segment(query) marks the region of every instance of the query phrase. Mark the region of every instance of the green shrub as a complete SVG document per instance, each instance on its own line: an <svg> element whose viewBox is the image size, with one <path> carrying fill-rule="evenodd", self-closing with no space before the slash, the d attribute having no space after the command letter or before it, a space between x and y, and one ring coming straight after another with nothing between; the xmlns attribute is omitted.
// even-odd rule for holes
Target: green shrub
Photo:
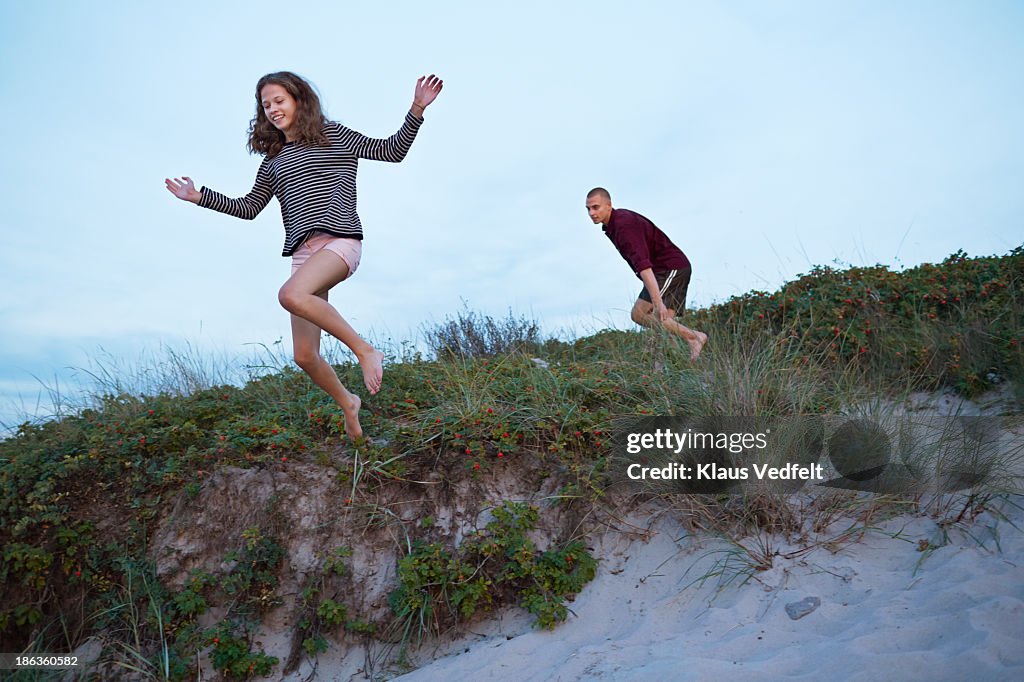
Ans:
<svg viewBox="0 0 1024 682"><path fill-rule="evenodd" d="M449 623L470 618L480 610L488 610L506 591L518 595L521 604L536 616L538 626L550 628L566 618L567 612L564 602L575 595L595 575L596 561L580 542L571 542L561 549L539 552L527 535L537 525L537 508L521 503L506 502L493 511L494 518L484 530L471 535L453 554L437 543L421 544L400 560L398 570L399 587L389 597L396 617L408 627L415 624L422 630L437 630Z"/></svg>

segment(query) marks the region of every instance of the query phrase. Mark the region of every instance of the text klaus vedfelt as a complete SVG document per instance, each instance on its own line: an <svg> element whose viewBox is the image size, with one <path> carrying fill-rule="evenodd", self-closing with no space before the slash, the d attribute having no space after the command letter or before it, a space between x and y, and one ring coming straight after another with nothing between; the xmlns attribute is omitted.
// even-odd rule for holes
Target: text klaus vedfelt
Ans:
<svg viewBox="0 0 1024 682"><path fill-rule="evenodd" d="M751 480L751 469L756 480L825 480L821 464L801 464L791 463L780 466L756 463L732 466L714 462L684 464L677 461L657 466L648 466L638 463L631 463L627 468L627 476L634 480ZM759 433L705 433L688 430L681 433L666 429L658 429L653 432L627 434L626 451L633 455L652 449L660 451L672 450L676 454L691 448L713 448L735 454L753 449L763 450L767 445L767 435L770 431Z"/></svg>

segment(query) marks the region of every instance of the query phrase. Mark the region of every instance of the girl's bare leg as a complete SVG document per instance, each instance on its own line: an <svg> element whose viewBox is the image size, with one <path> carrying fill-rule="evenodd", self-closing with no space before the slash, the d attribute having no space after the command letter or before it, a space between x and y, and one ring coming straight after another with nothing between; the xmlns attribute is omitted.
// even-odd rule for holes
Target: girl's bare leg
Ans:
<svg viewBox="0 0 1024 682"><path fill-rule="evenodd" d="M295 362L310 376L314 383L328 393L343 410L345 421L345 432L352 439L357 439L363 436L358 414L361 404L360 398L346 389L341 383L333 368L319 354L321 329L312 323L292 314L291 321ZM326 302L328 293L324 292L319 295Z"/></svg>
<svg viewBox="0 0 1024 682"><path fill-rule="evenodd" d="M311 256L289 279L282 287L279 293L279 300L282 306L292 314L329 333L347 346L356 356L361 366L366 386L371 394L378 393L382 382L383 364L383 354L361 338L325 298L318 295L327 291L348 276L349 270L344 260L333 252L321 250Z"/></svg>

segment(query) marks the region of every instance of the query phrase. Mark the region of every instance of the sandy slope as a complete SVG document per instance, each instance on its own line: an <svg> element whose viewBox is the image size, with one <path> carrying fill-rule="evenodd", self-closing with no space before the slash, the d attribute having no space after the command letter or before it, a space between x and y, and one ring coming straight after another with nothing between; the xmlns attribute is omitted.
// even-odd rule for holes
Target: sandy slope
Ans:
<svg viewBox="0 0 1024 682"><path fill-rule="evenodd" d="M594 550L603 560L597 577L571 605L575 615L554 632L534 632L520 617L494 626L482 636L469 636L448 647L448 654L398 680L686 680L803 678L885 680L1024 679L1024 534L986 511L971 530L976 540L956 529L950 533L950 543L924 555L917 543L941 537L935 522L925 516L894 518L860 540L831 550L822 546L798 557L784 557L795 547L779 546L772 567L741 587L738 580L721 588L714 577L700 586L689 584L723 555L724 542L699 543L665 515L652 522L650 539L610 532ZM787 616L786 605L807 597L820 597L820 607L796 621ZM1024 529L1024 511L1010 507L1006 513L1017 526ZM643 513L629 520L643 525Z"/></svg>
<svg viewBox="0 0 1024 682"><path fill-rule="evenodd" d="M506 609L488 620L470 625L460 637L420 649L408 657L417 669L402 676L384 661L392 660L395 650L334 647L320 656L313 677L308 662L288 680L400 679L404 682L482 680L779 680L1024 680L1024 496L1016 495L970 522L941 528L930 514L906 515L872 522L873 529L852 541L825 543L861 522L842 518L820 535L789 544L779 537L773 538L771 569L741 573L737 554L725 540L691 534L663 504L653 500L592 535L591 553L599 559L597 576L572 603L570 619L551 632L531 628L532 618L520 609ZM935 414L1000 414L1000 404L983 407L946 394L920 395L910 409ZM797 620L790 617L786 606L816 597L821 605ZM734 566L721 577L699 578L720 568L728 556ZM1024 472L1014 467L1017 484L1024 480Z"/></svg>
<svg viewBox="0 0 1024 682"><path fill-rule="evenodd" d="M398 679L409 682L431 680L769 680L784 678L815 680L1024 680L1024 496L1016 495L998 509L984 512L972 524L950 526L946 538L934 519L925 514L893 518L878 524L858 541L795 552L806 545L775 545L772 566L741 585L742 577L729 582L714 577L696 585L693 580L713 570L727 555L725 542L690 535L670 516L652 507L632 513L626 521L651 533L610 532L597 538L593 553L601 559L597 577L572 603L573 616L553 632L534 631L520 615L447 646L437 659ZM919 395L912 409L942 415L999 414L998 401L987 409L946 394ZM795 621L787 613L786 606L809 597L821 599L819 608ZM821 536L834 538L855 521L839 520Z"/></svg>

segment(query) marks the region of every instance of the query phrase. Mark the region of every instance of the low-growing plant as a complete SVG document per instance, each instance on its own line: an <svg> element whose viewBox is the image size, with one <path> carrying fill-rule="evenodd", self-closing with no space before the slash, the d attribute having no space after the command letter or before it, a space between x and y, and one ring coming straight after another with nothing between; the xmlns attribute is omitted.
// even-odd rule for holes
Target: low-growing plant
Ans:
<svg viewBox="0 0 1024 682"><path fill-rule="evenodd" d="M537 508L523 503L506 502L493 510L494 519L482 530L471 535L453 552L438 543L419 544L398 563L399 588L390 594L390 604L406 637L412 628L420 635L470 618L482 610L489 610L503 594L515 594L520 604L537 617L536 625L549 629L566 618L568 611L564 601L572 598L595 575L596 561L586 550L582 542L573 541L558 549L539 551L527 534L535 528L538 519Z"/></svg>
<svg viewBox="0 0 1024 682"><path fill-rule="evenodd" d="M215 668L230 677L248 678L254 676L268 676L279 661L276 657L266 655L261 651L253 652L250 634L241 624L224 620L208 633L207 643L212 646L211 659Z"/></svg>

